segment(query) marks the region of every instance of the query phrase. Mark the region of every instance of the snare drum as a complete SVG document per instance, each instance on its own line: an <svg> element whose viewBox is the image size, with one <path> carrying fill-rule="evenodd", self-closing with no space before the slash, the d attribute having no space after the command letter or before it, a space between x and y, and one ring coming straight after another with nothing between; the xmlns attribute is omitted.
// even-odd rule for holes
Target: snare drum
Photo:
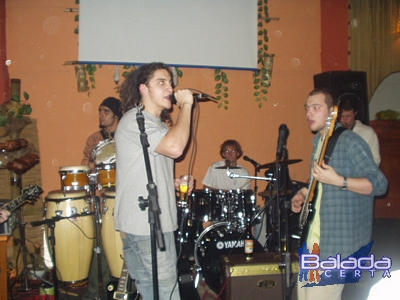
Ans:
<svg viewBox="0 0 400 300"><path fill-rule="evenodd" d="M66 166L64 167L60 167L59 171L61 179L61 188L68 191L73 190L89 190L89 175L91 171L88 166Z"/></svg>
<svg viewBox="0 0 400 300"><path fill-rule="evenodd" d="M115 230L114 223L114 218L115 196L116 193L114 188L110 188L105 190L103 194L104 208L104 214L102 218L102 226L101 235L105 254L110 270L112 276L118 278L121 276L121 272L123 265L123 244L121 239L120 232Z"/></svg>
<svg viewBox="0 0 400 300"><path fill-rule="evenodd" d="M57 276L60 281L73 284L79 286L87 283L94 245L94 224L92 215L79 216L67 218L77 214L84 214L90 211L86 192L82 191L68 191L56 190L48 193L45 204L46 209L45 214L45 219L50 219L54 217L67 217L55 223L54 235L56 243L55 248L57 272ZM50 235L50 228L46 228L47 235Z"/></svg>

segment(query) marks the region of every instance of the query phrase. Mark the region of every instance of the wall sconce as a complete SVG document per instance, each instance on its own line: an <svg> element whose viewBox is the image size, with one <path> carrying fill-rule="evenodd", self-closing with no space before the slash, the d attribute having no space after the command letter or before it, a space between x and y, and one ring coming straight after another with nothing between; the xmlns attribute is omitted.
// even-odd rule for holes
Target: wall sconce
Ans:
<svg viewBox="0 0 400 300"><path fill-rule="evenodd" d="M116 69L114 75L114 80L115 84L119 85L118 84L120 81L120 76L119 67L120 66L116 65Z"/></svg>
<svg viewBox="0 0 400 300"><path fill-rule="evenodd" d="M274 59L275 54L268 54L268 55L264 57L263 66L264 64L264 69L266 70L266 74L263 74L263 79L264 85L265 83L267 87L270 87L272 79L272 74Z"/></svg>
<svg viewBox="0 0 400 300"><path fill-rule="evenodd" d="M85 65L76 65L75 68L76 77L77 81L78 92L87 92L88 90L88 81L86 78L86 74Z"/></svg>

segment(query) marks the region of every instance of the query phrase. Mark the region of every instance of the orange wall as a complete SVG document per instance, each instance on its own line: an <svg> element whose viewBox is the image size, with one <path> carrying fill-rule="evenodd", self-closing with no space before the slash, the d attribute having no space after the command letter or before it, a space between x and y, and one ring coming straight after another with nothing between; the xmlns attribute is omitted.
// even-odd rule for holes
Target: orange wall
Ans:
<svg viewBox="0 0 400 300"><path fill-rule="evenodd" d="M349 49L348 45L349 41L348 18L348 0L321 0L321 64L322 72L333 70L349 70L349 60L348 53Z"/></svg>
<svg viewBox="0 0 400 300"><path fill-rule="evenodd" d="M5 29L6 21L5 0L0 0L0 104L4 103L10 96L9 87L9 76L7 67L5 63L7 58L6 51L6 34Z"/></svg>
<svg viewBox="0 0 400 300"><path fill-rule="evenodd" d="M243 147L245 154L262 164L275 161L279 124L286 123L290 132L287 144L290 159L304 159L301 163L291 165L289 169L292 179L306 182L311 146L312 135L305 120L303 105L308 94L313 88L313 75L321 72L321 21L320 0L297 0L289 1L277 0L269 2L270 17L279 17L280 21L272 21L268 24L269 40L269 53L275 53L272 85L269 90L268 99L260 110L254 100L252 78L252 73L244 71L228 71L230 102L228 110L220 109L213 103L200 103L197 133L197 149L193 164L193 173L201 187L201 181L209 165L219 159L219 145L226 139L231 138L239 140ZM31 117L38 120L43 190L47 193L51 190L60 189L59 167L64 166L75 166L80 164L84 144L88 135L97 130L98 126L97 107L106 96L117 96L113 79L115 66L105 66L96 72L97 88L93 90L89 96L85 93L78 93L74 70L74 66L63 66L64 61L78 60L78 36L73 32L77 25L74 21L75 13L64 12L64 8L77 7L72 0L20 0L6 2L6 18L7 56L13 62L8 68L10 78L20 78L22 82L22 91L28 92L33 110ZM193 69L185 68L178 88L192 87L210 94L214 93L214 71L210 69ZM191 147L185 158L176 165L177 174L185 173L189 165ZM253 165L241 159L241 163L254 173ZM259 182L259 191L265 188L266 182Z"/></svg>

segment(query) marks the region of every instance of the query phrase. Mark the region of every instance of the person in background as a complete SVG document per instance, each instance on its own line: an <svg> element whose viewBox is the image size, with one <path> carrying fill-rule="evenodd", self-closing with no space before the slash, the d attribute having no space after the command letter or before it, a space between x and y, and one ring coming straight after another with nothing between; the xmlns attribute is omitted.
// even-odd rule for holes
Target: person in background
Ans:
<svg viewBox="0 0 400 300"><path fill-rule="evenodd" d="M230 178L227 174L227 163L228 163L232 173L239 175L250 176L249 171L244 167L238 164L237 161L243 154L241 146L236 140L226 140L220 147L220 154L223 159L212 164L209 168L203 180L203 184L204 188L215 189L227 190L246 189L251 189L251 179L243 178Z"/></svg>
<svg viewBox="0 0 400 300"><path fill-rule="evenodd" d="M96 146L102 141L109 139L113 139L119 120L122 116L121 103L117 98L111 97L106 97L101 103L98 110L99 114L99 125L100 129L92 134L87 138L83 154L83 158L81 162L81 165L89 166L93 172L95 168L95 164L91 160L92 153ZM92 258L89 276L89 286L87 291L82 295L82 299L93 299L99 295L99 283L98 264L96 255L94 254ZM105 293L105 287L111 280L111 275L109 266L104 251L104 247L100 244L102 273L103 293ZM96 195L100 196L100 192L96 189ZM94 210L93 206L91 210Z"/></svg>
<svg viewBox="0 0 400 300"><path fill-rule="evenodd" d="M147 190L148 180L145 161L144 151L148 151L153 181L157 188L158 194L158 202L161 212L159 216L165 247L164 252L157 248L157 259L159 299L180 299L179 288L177 282L177 256L174 233L178 229L176 191L179 187L180 179L174 179L174 160L182 155L188 143L190 134L192 106L194 101L192 93L188 90L180 90L175 92L172 80L172 73L169 67L163 63L155 62L140 67L128 76L119 89L124 114L119 123L115 136L117 163L117 182L115 212L115 229L120 231L124 247L124 258L131 277L135 280L137 289L144 300L154 300L154 290L152 274L151 238L150 234L149 213L147 209L141 210L138 204L139 197L147 198L149 191ZM172 107L171 98L173 94L176 99L179 112L174 125L168 112ZM146 149L142 146L141 132L138 123L143 117L144 127L148 142ZM193 175L189 184L189 194L193 188L194 184Z"/></svg>
<svg viewBox="0 0 400 300"><path fill-rule="evenodd" d="M361 136L369 145L371 149L375 163L379 166L381 161L380 152L379 141L377 135L372 127L364 124L359 120L355 120L358 112L356 101L353 97L344 95L341 99L339 103L339 120L341 125L346 128L352 130Z"/></svg>
<svg viewBox="0 0 400 300"><path fill-rule="evenodd" d="M0 210L0 224L8 220L9 215L10 217L10 212L6 210Z"/></svg>
<svg viewBox="0 0 400 300"><path fill-rule="evenodd" d="M95 132L88 137L86 141L85 147L83 152L84 156L81 162L81 165L89 166L93 171L94 166L92 162L90 161L93 150L101 141L108 139L113 139L115 131L117 127L119 121L122 116L121 106L121 102L116 98L112 97L108 97L102 101L99 107L99 124L100 130Z"/></svg>
<svg viewBox="0 0 400 300"><path fill-rule="evenodd" d="M374 197L385 193L388 185L387 179L374 161L369 145L357 134L350 130L343 131L338 138L330 158L329 165L323 162L321 166L316 161L322 146L322 138L326 131L326 121L334 109L334 100L332 94L324 89L315 89L309 95L305 104L305 115L310 128L316 135L313 142L314 146L309 174L317 181L317 197L313 199L315 214L309 225L310 228L306 237L306 249L313 249L316 245L320 250L320 259L325 260L338 254L345 258L357 251L371 241L374 201ZM340 298L345 284L331 284L308 287L303 287L306 282L297 282L298 299L327 299L332 300ZM292 211L296 213L300 212L308 193L308 187L303 187L292 197Z"/></svg>

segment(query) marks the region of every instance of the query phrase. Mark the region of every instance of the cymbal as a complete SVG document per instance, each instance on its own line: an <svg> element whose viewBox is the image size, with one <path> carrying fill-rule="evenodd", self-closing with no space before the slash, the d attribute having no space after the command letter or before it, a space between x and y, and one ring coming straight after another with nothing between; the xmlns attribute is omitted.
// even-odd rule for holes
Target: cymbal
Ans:
<svg viewBox="0 0 400 300"><path fill-rule="evenodd" d="M221 166L219 167L215 167L215 169L227 169L227 166ZM241 167L229 167L229 169L241 169Z"/></svg>
<svg viewBox="0 0 400 300"><path fill-rule="evenodd" d="M276 166L276 162L270 162L272 163L268 163L263 165L258 166L257 169L259 169L272 168ZM302 159L293 159L291 160L287 160L286 163L288 165L298 163L302 161ZM283 165L283 162L279 162L279 165Z"/></svg>
<svg viewBox="0 0 400 300"><path fill-rule="evenodd" d="M276 195L276 190L270 191L272 190L267 190L263 191L257 194L259 196L264 197L268 197ZM279 196L283 196L284 194L284 190L282 190L279 192ZM293 193L293 191L291 190L287 190L287 193L288 195Z"/></svg>

